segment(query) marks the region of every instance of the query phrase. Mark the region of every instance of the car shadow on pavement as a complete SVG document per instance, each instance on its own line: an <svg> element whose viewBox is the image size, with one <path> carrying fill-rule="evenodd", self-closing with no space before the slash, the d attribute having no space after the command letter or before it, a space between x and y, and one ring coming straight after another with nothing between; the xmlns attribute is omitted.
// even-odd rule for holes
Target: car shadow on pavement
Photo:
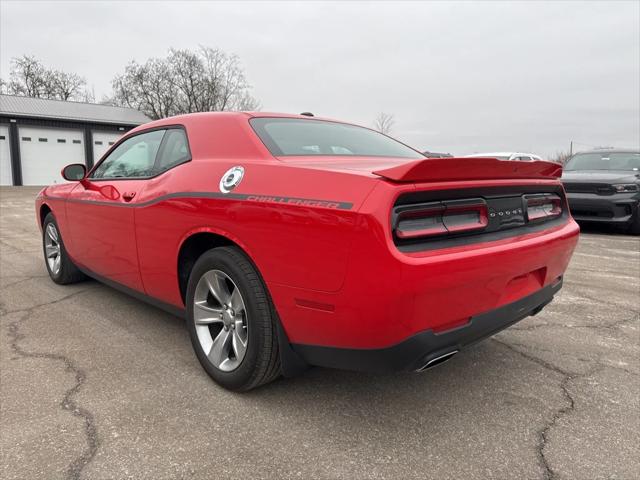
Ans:
<svg viewBox="0 0 640 480"><path fill-rule="evenodd" d="M243 401L260 404L263 408L276 409L287 408L281 412L288 417L300 415L300 420L306 422L317 414L318 426L322 426L324 415L364 419L415 416L437 423L437 419L449 418L455 412L473 422L473 415L489 418L497 410L522 409L521 416L530 405L530 401L521 402L514 399L523 398L532 399L531 389L553 390L553 385L549 385L548 372L536 365L523 359L496 342L488 340L462 352L444 364L420 373L408 372L389 374L374 374L313 367L295 378L284 378L242 395ZM541 401L539 406L544 408L545 401Z"/></svg>
<svg viewBox="0 0 640 480"><path fill-rule="evenodd" d="M526 378L528 370L541 371L538 367L526 361L522 363L523 369L513 370L513 362L522 360L497 342L487 340L460 353L447 362L420 373L408 372L377 374L313 367L293 378L280 377L275 381L246 393L233 395L246 401L276 407L281 404L295 402L296 408L287 410L290 415L295 409L304 412L308 409L323 410L331 404L348 414L357 415L359 411L370 410L375 407L381 413L389 407L387 413L392 414L404 397L407 401L406 408L421 408L413 403L433 406L433 402L439 398L444 402L443 407L447 409L452 397L462 398L486 392L488 385L493 385L490 394L492 404L501 403L494 396L495 392L513 392L520 387L526 392L531 386ZM144 336L145 341L154 346L165 349L172 344L174 352L194 368L198 372L190 372L204 377L213 390L224 390L210 380L195 358L184 323L184 320L102 284L89 280L99 286L101 301L94 298L94 305L102 309L110 306L110 321ZM166 335L179 337L171 339ZM348 399L348 405L342 405Z"/></svg>
<svg viewBox="0 0 640 480"><path fill-rule="evenodd" d="M497 342L488 340L461 353L447 363L421 373L373 374L314 368L295 378L283 378L248 393L236 396L237 403L265 419L272 426L274 417L282 420L282 431L304 432L310 444L322 449L347 462L359 457L379 458L383 472L395 461L415 465L435 463L443 476L452 471L460 471L460 460L472 450L477 455L493 456L492 438L499 443L503 455L521 469L513 478L534 475L537 468L536 446L539 432L546 421L565 401L559 388L559 380L554 374L514 353ZM276 430L273 434L275 442L282 433ZM432 478L439 478L437 472L431 471Z"/></svg>

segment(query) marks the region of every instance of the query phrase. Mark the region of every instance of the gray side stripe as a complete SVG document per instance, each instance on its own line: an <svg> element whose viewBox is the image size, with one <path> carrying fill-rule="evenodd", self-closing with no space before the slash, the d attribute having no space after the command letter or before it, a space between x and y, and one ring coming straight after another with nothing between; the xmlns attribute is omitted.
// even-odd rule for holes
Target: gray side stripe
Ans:
<svg viewBox="0 0 640 480"><path fill-rule="evenodd" d="M349 202L300 198L296 197L286 197L274 195L261 195L230 193L226 194L215 192L176 192L178 193L167 194L148 201L137 203L121 203L102 201L71 199L54 196L44 196L45 199L65 200L72 203L83 203L116 207L129 208L142 208L173 199L207 198L240 200L261 203L291 205L347 210L352 209L353 204Z"/></svg>

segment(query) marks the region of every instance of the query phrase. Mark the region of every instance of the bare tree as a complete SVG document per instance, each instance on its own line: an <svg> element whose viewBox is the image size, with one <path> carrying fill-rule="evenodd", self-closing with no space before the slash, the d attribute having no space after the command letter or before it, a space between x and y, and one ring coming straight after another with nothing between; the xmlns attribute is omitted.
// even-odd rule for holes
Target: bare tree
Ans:
<svg viewBox="0 0 640 480"><path fill-rule="evenodd" d="M87 88L85 88L83 93L82 96L82 101L88 103L96 103L95 89L96 88L92 85L91 89Z"/></svg>
<svg viewBox="0 0 640 480"><path fill-rule="evenodd" d="M374 122L374 129L382 133L387 135L391 133L392 128L394 124L394 118L393 114L389 114L382 112L379 113Z"/></svg>
<svg viewBox="0 0 640 480"><path fill-rule="evenodd" d="M4 82L6 91L10 94L41 98L64 100L83 100L86 95L86 80L76 74L47 68L35 57L25 55L21 57L13 58L11 64L10 79L8 83Z"/></svg>
<svg viewBox="0 0 640 480"><path fill-rule="evenodd" d="M10 94L27 96L32 97L39 97L43 96L44 84L47 81L46 76L46 69L42 66L38 60L30 56L25 55L21 57L12 59L11 64L10 79L7 87Z"/></svg>
<svg viewBox="0 0 640 480"><path fill-rule="evenodd" d="M567 161L571 156L570 152L566 151L557 151L555 155L549 158L549 160L558 163L562 165L566 164Z"/></svg>
<svg viewBox="0 0 640 480"><path fill-rule="evenodd" d="M142 64L132 61L125 69L124 73L115 77L112 83L114 93L109 103L138 109L154 119L191 112L257 109L260 104L250 95L250 87L247 82L238 58L213 48L201 47L198 51L170 49L166 58L153 58Z"/></svg>
<svg viewBox="0 0 640 480"><path fill-rule="evenodd" d="M237 110L241 111L250 112L254 112L259 111L262 107L261 103L255 98L247 92L244 93L237 98Z"/></svg>
<svg viewBox="0 0 640 480"><path fill-rule="evenodd" d="M50 83L53 87L53 97L61 100L84 99L87 97L86 80L78 75L73 73L68 73L60 71L54 71L51 75Z"/></svg>
<svg viewBox="0 0 640 480"><path fill-rule="evenodd" d="M153 119L163 118L174 114L175 110L174 106L178 96L178 90L172 78L169 66L165 61L158 59L151 59L144 66L132 61L125 69L125 73L115 78L112 83L114 94L111 103L115 105L125 106L140 110Z"/></svg>

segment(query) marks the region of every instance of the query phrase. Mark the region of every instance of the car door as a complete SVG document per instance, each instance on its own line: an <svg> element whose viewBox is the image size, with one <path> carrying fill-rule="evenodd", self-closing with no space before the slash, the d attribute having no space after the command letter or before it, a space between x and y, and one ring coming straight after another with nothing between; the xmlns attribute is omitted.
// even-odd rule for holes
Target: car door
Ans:
<svg viewBox="0 0 640 480"><path fill-rule="evenodd" d="M187 211L174 210L180 204L180 200L148 204L147 202L174 194L179 186L188 190L189 181L184 180L190 178L180 166L191 160L191 153L185 128L178 126L170 126L167 130L157 155L155 167L156 177L149 179L143 195L145 207L136 209L135 215L136 235L141 276L145 291L148 296L167 300L174 292L176 270L177 264L176 259L167 258L167 252L179 246L185 223L190 223Z"/></svg>
<svg viewBox="0 0 640 480"><path fill-rule="evenodd" d="M166 129L157 129L139 133L126 139L111 150L89 175L85 181L77 185L70 194L66 206L74 260L95 274L142 292L143 286L140 275L135 232L134 210L147 181L154 173L154 165L157 154Z"/></svg>

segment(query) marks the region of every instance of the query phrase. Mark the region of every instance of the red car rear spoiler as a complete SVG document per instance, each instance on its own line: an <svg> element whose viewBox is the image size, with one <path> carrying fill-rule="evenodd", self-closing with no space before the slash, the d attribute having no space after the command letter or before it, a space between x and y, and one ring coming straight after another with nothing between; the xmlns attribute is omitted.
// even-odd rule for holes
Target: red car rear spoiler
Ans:
<svg viewBox="0 0 640 480"><path fill-rule="evenodd" d="M518 161L506 161L490 158L463 157L461 158L445 158L418 160L389 168L373 171L377 175L396 182L426 182L468 180L519 179L555 179L560 177L562 173L562 165L545 161L534 161L530 162Z"/></svg>

